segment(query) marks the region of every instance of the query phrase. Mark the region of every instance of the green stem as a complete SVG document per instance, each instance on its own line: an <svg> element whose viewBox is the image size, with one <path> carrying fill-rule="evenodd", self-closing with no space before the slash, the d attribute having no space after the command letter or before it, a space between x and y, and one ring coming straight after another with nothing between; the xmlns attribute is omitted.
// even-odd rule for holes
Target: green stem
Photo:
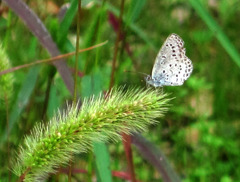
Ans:
<svg viewBox="0 0 240 182"><path fill-rule="evenodd" d="M76 45L75 60L75 66L74 81L74 91L73 102L76 106L77 100L77 89L78 83L77 85L78 69L78 57L79 53L78 55L79 45L80 29L80 21L81 5L81 0L79 0L78 3L78 7L77 22L77 34Z"/></svg>

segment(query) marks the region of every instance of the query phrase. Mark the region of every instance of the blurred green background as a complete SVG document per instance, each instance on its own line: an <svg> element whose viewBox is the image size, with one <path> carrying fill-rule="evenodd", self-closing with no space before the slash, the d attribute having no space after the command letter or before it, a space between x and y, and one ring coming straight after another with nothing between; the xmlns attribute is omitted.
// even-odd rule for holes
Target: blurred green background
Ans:
<svg viewBox="0 0 240 182"><path fill-rule="evenodd" d="M174 98L169 107L169 111L157 126L151 126L144 136L162 150L179 176L184 181L240 181L240 83L240 59L238 51L240 50L239 32L240 0L170 0L125 0L123 16L121 40L119 44L114 85L138 86L145 87L145 82L142 75L126 72L127 71L150 73L159 49L170 33L176 33L185 41L186 55L192 60L194 67L191 77L181 87L163 87L164 92L171 93L170 97ZM67 103L72 97L59 75L51 65L47 64L37 66L14 72L14 79L8 111L11 116L15 118L9 140L11 148L10 154L21 143L23 136L29 133L34 124L41 121L47 122L59 108L63 109ZM118 26L117 21L120 11L121 1L83 0L80 24L80 49L108 40L107 44L101 47L79 55L79 68L81 77L78 81L80 98L108 90L111 77L111 69ZM1 2L0 33L0 39L13 67L50 57L45 48L41 46L38 40L15 14L5 4ZM64 11L62 7L68 3L68 7L77 1L49 0L44 1L36 0L26 2L42 21L50 33L62 54L74 51L76 36L76 8L66 9L68 18L61 16ZM134 161L137 179L141 181L161 181L161 175L146 161L133 148ZM5 136L6 132L6 104L2 98L0 108L1 155L0 160L1 165L0 174L3 179L8 179L8 174L6 157L8 152ZM126 170L126 162L122 142L108 144L110 153L112 170ZM93 168L93 153L76 156L79 168ZM73 74L74 66L74 57L67 59L67 64ZM81 181L91 181L89 175L80 174L76 177ZM52 76L50 93L47 92L48 83ZM114 181L124 181L117 178L113 178ZM54 181L55 177L51 177L49 181ZM11 179L16 179L13 173ZM66 177L59 175L61 179Z"/></svg>

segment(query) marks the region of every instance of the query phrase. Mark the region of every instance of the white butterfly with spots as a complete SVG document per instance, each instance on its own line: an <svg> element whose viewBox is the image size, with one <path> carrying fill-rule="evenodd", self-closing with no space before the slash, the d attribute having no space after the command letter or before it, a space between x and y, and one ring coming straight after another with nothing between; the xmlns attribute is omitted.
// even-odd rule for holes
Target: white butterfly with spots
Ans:
<svg viewBox="0 0 240 182"><path fill-rule="evenodd" d="M191 74L193 69L193 66L191 61L185 54L184 42L179 36L175 34L171 34L166 40L160 50L155 60L155 62L152 71L152 75L148 75L145 79L147 83L154 86L154 87L171 86L179 86L183 84L185 80L187 80Z"/></svg>

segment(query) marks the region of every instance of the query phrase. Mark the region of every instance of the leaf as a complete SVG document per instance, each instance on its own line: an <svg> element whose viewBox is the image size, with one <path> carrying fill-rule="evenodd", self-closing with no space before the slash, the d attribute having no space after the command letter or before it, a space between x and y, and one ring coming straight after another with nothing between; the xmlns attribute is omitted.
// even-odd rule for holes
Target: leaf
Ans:
<svg viewBox="0 0 240 182"><path fill-rule="evenodd" d="M223 32L221 28L216 22L206 9L200 2L199 0L189 0L189 1L192 6L196 11L198 14L207 25L209 28L214 34L220 43L226 51L236 64L240 67L240 56L234 45L231 42L224 32Z"/></svg>
<svg viewBox="0 0 240 182"><path fill-rule="evenodd" d="M1 145L6 141L7 137L7 132L11 132L11 131L18 121L19 117L20 117L22 112L27 104L31 95L36 84L37 77L39 72L39 67L32 67L34 68L30 69L26 77L18 94L18 97L16 101L10 114L9 123L9 131L6 131L2 133L0 139L1 137L0 143L1 141Z"/></svg>
<svg viewBox="0 0 240 182"><path fill-rule="evenodd" d="M66 40L69 30L70 27L75 16L77 12L78 0L72 0L70 6L67 11L60 25L57 38L58 38L58 45L62 45L65 40Z"/></svg>
<svg viewBox="0 0 240 182"><path fill-rule="evenodd" d="M142 10L146 3L146 0L132 0L131 3L126 19L127 20L126 25L128 26L130 24L134 23L137 18L138 18L142 11Z"/></svg>
<svg viewBox="0 0 240 182"><path fill-rule="evenodd" d="M94 153L96 157L96 163L99 179L100 177L101 182L111 182L112 180L110 166L110 161L109 152L108 152L106 144L98 142L99 143L94 143Z"/></svg>
<svg viewBox="0 0 240 182"><path fill-rule="evenodd" d="M155 146L139 134L135 133L132 137L132 143L137 147L140 154L150 163L154 166L155 166L158 171L161 175L163 179L163 181L178 182L180 182L180 178L172 168L169 162L163 153Z"/></svg>

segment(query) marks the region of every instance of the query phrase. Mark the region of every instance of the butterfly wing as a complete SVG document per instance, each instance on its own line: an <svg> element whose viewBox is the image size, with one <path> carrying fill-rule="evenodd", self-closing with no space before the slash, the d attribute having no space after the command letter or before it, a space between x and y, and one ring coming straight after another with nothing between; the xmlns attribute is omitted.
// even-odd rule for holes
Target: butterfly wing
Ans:
<svg viewBox="0 0 240 182"><path fill-rule="evenodd" d="M152 71L152 79L157 81L161 83L160 85L163 86L175 86L182 85L184 82L190 75L193 69L193 66L191 61L185 54L184 42L179 36L175 34L171 34L166 40L160 50L156 58Z"/></svg>

